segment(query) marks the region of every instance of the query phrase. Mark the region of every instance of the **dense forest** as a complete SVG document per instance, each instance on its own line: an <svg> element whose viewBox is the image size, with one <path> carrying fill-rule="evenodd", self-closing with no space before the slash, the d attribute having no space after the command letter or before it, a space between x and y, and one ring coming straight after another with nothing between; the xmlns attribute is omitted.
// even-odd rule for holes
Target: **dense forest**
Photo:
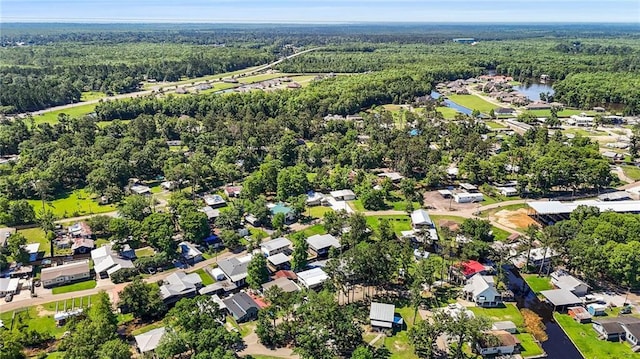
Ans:
<svg viewBox="0 0 640 359"><path fill-rule="evenodd" d="M277 68L284 72L307 73L366 73L386 70L397 71L417 79L434 81L467 77L491 70L526 81L546 73L554 80L558 90L557 100L581 108L621 103L626 114L640 114L636 86L640 69L638 35L632 28L621 26L602 29L578 26L561 26L546 28L534 26L447 26L437 27L412 25L382 26L282 26L210 27L194 25L173 29L165 25L140 25L120 28L107 25L95 25L80 29L71 24L47 29L34 25L25 29L24 25L12 24L4 29L0 42L0 81L4 89L0 93L0 109L5 113L32 111L79 101L82 92L95 90L111 94L137 91L141 80L173 81L221 73L270 62L283 55L290 54L293 48L326 47L321 51L306 54L281 64ZM451 38L470 35L481 42L473 46L452 43ZM612 96L601 96L602 88L616 89ZM584 74L598 72L593 78Z"/></svg>

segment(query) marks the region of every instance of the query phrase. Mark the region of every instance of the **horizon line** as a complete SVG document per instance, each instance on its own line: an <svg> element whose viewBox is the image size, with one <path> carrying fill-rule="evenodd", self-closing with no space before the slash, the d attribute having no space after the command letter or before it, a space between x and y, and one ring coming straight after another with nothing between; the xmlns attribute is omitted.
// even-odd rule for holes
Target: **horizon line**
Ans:
<svg viewBox="0 0 640 359"><path fill-rule="evenodd" d="M567 25L583 25L587 24L600 25L635 25L640 27L640 22L616 21L533 21L529 22L519 21L410 21L364 21L360 20L346 21L310 21L272 20L267 21L257 20L240 20L236 19L214 20L149 19L110 19L94 18L84 21L80 19L35 19L6 17L0 20L0 26L11 24L97 24L103 25L134 24L146 25L161 24L182 24L186 25L193 24L204 25L208 24L213 25L255 24L274 25L304 24L315 25L335 25L358 24L388 24L401 25L406 24L423 25L436 24L440 25L444 24L453 25L540 25L551 24L558 25L562 24Z"/></svg>

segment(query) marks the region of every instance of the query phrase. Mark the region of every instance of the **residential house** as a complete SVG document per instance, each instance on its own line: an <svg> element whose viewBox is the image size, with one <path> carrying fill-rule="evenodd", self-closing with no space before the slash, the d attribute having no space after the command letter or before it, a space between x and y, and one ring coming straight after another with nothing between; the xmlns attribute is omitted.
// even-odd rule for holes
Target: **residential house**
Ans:
<svg viewBox="0 0 640 359"><path fill-rule="evenodd" d="M533 248L528 254L528 251L523 251L517 254L517 250L513 248L510 254L512 256L511 261L517 268L524 268L527 263L527 257L529 257L529 262L528 264L530 267L539 268L542 266L544 268L548 267L551 263L552 259L558 255L557 251L551 248L547 247L539 247L537 248Z"/></svg>
<svg viewBox="0 0 640 359"><path fill-rule="evenodd" d="M81 237L77 238L73 238L71 248L73 254L84 254L88 253L93 250L95 246L94 241L95 240L84 238L85 237Z"/></svg>
<svg viewBox="0 0 640 359"><path fill-rule="evenodd" d="M640 339L640 323L621 323L622 327L625 331L625 336L626 340L632 347L632 352L638 352L640 349L638 346Z"/></svg>
<svg viewBox="0 0 640 359"><path fill-rule="evenodd" d="M296 215L292 208L285 205L286 204L280 203L276 203L278 204L269 204L267 205L271 213L272 218L274 215L281 213L284 215L285 219L285 223L290 223L295 222L296 218Z"/></svg>
<svg viewBox="0 0 640 359"><path fill-rule="evenodd" d="M217 262L218 266L224 273L227 279L239 287L245 285L245 281L247 276L247 268L252 256L250 254L242 257L233 257L223 260Z"/></svg>
<svg viewBox="0 0 640 359"><path fill-rule="evenodd" d="M450 317L455 318L460 317L462 314L469 318L475 318L475 314L470 310L465 307L459 303L453 303L446 306L447 307L439 308L435 309L435 311L439 311L445 314Z"/></svg>
<svg viewBox="0 0 640 359"><path fill-rule="evenodd" d="M516 334L517 332L517 328L514 322L510 321L500 321L492 324L492 330L502 330L507 332L511 334Z"/></svg>
<svg viewBox="0 0 640 359"><path fill-rule="evenodd" d="M224 192L227 197L232 198L236 198L240 196L242 190L242 186L228 186L224 188Z"/></svg>
<svg viewBox="0 0 640 359"><path fill-rule="evenodd" d="M257 318L259 307L257 303L245 292L240 292L228 298L223 300L225 306L230 315L232 315L236 322L244 322L255 319Z"/></svg>
<svg viewBox="0 0 640 359"><path fill-rule="evenodd" d="M500 115L513 115L514 113L514 109L510 108L506 108L502 107L503 108L498 108L494 110L494 113L499 116Z"/></svg>
<svg viewBox="0 0 640 359"><path fill-rule="evenodd" d="M502 305L502 299L499 292L496 290L493 277L489 276L484 276L479 273L477 273L467 280L467 282L463 289L465 299L476 303L477 306L484 307L494 307Z"/></svg>
<svg viewBox="0 0 640 359"><path fill-rule="evenodd" d="M251 214L247 214L244 218L246 222L255 227L257 227L261 225L261 223L259 219L253 215Z"/></svg>
<svg viewBox="0 0 640 359"><path fill-rule="evenodd" d="M462 191L469 193L478 193L478 187L472 184L468 183L460 183L459 186Z"/></svg>
<svg viewBox="0 0 640 359"><path fill-rule="evenodd" d="M91 239L93 238L93 234L91 229L89 225L85 222L81 222L71 225L73 226L68 227L68 235L72 238L80 238Z"/></svg>
<svg viewBox="0 0 640 359"><path fill-rule="evenodd" d="M160 288L161 295L165 304L169 304L174 303L185 297L193 297L197 295L197 290L202 287L202 281L200 276L196 273L187 274L181 271L170 274L168 277L164 279L163 284Z"/></svg>
<svg viewBox="0 0 640 359"><path fill-rule="evenodd" d="M582 323L587 323L591 322L592 318L592 314L583 307L581 306L575 306L573 307L568 307L567 310L567 314L571 317L577 322Z"/></svg>
<svg viewBox="0 0 640 359"><path fill-rule="evenodd" d="M397 183L401 181L404 177L400 173L396 172L386 172L378 174L378 177L383 178L389 178L393 183Z"/></svg>
<svg viewBox="0 0 640 359"><path fill-rule="evenodd" d="M453 277L457 278L463 282L477 274L487 275L494 271L492 267L488 267L474 260L469 260L467 261L458 263L451 266L450 270Z"/></svg>
<svg viewBox="0 0 640 359"><path fill-rule="evenodd" d="M91 251L91 257L94 263L94 271L99 278L105 278L124 268L136 268L130 259L119 257L112 249L111 245L106 245Z"/></svg>
<svg viewBox="0 0 640 359"><path fill-rule="evenodd" d="M589 290L589 286L587 284L571 275L563 271L559 270L551 273L551 282L556 288L569 290L570 291L577 296L583 296L587 294Z"/></svg>
<svg viewBox="0 0 640 359"><path fill-rule="evenodd" d="M29 262L33 262L37 260L38 259L40 243L30 243L24 246L25 251L29 254Z"/></svg>
<svg viewBox="0 0 640 359"><path fill-rule="evenodd" d="M133 184L135 185L130 186L129 190L131 194L142 195L151 195L151 191L150 187L143 185L137 184Z"/></svg>
<svg viewBox="0 0 640 359"><path fill-rule="evenodd" d="M204 213L207 217L209 222L212 223L220 216L220 211L219 209L215 209L210 206L207 206L200 208L199 211Z"/></svg>
<svg viewBox="0 0 640 359"><path fill-rule="evenodd" d="M619 162L624 160L624 156L623 154L611 151L604 151L603 153L602 151L602 156L612 162Z"/></svg>
<svg viewBox="0 0 640 359"><path fill-rule="evenodd" d="M321 205L324 199L324 195L322 193L316 192L309 192L307 195L306 201L306 205L309 206L317 206Z"/></svg>
<svg viewBox="0 0 640 359"><path fill-rule="evenodd" d="M203 253L193 244L185 241L178 243L178 251L181 257L188 263L192 265L199 262L203 260Z"/></svg>
<svg viewBox="0 0 640 359"><path fill-rule="evenodd" d="M288 278L284 277L280 277L273 280L262 285L263 292L274 286L279 287L283 292L288 293L302 290L294 281Z"/></svg>
<svg viewBox="0 0 640 359"><path fill-rule="evenodd" d="M370 308L370 315L369 317L372 328L377 329L389 329L395 326L400 326L403 324L403 320L401 316L395 316L395 306L391 304L372 302Z"/></svg>
<svg viewBox="0 0 640 359"><path fill-rule="evenodd" d="M518 190L514 187L496 187L500 194L507 197L516 196L518 195Z"/></svg>
<svg viewBox="0 0 640 359"><path fill-rule="evenodd" d="M583 113L579 115L571 115L569 119L565 122L570 125L581 126L592 126L594 122L594 117L586 116L587 115Z"/></svg>
<svg viewBox="0 0 640 359"><path fill-rule="evenodd" d="M8 294L13 294L17 293L19 285L19 279L17 278L0 278L0 297L4 297Z"/></svg>
<svg viewBox="0 0 640 359"><path fill-rule="evenodd" d="M552 108L552 105L548 103L534 102L536 103L532 103L526 106L526 110L548 110Z"/></svg>
<svg viewBox="0 0 640 359"><path fill-rule="evenodd" d="M174 181L165 181L160 184L161 188L162 188L169 191L173 190L176 186Z"/></svg>
<svg viewBox="0 0 640 359"><path fill-rule="evenodd" d="M314 268L312 269L296 273L300 284L309 289L313 289L318 287L322 285L325 281L329 279L328 274L320 268Z"/></svg>
<svg viewBox="0 0 640 359"><path fill-rule="evenodd" d="M282 237L265 242L260 245L262 251L264 255L268 257L280 253L288 254L291 250L292 243L289 239Z"/></svg>
<svg viewBox="0 0 640 359"><path fill-rule="evenodd" d="M291 268L289 256L283 253L278 253L268 257L267 262L268 267L271 272L276 272L280 270L287 270Z"/></svg>
<svg viewBox="0 0 640 359"><path fill-rule="evenodd" d="M41 282L44 287L50 287L62 285L90 278L89 260L85 260L84 261L74 262L42 269L41 272Z"/></svg>
<svg viewBox="0 0 640 359"><path fill-rule="evenodd" d="M310 252L314 255L318 257L326 257L329 253L331 247L338 249L342 246L341 245L337 238L330 234L325 234L321 235L317 234L311 236L306 239Z"/></svg>
<svg viewBox="0 0 640 359"><path fill-rule="evenodd" d="M203 198L205 204L213 209L227 206L226 202L222 196L213 194L215 195L204 195Z"/></svg>
<svg viewBox="0 0 640 359"><path fill-rule="evenodd" d="M419 209L412 212L411 215L412 225L414 229L427 228L432 228L434 225L427 211L423 209Z"/></svg>
<svg viewBox="0 0 640 359"><path fill-rule="evenodd" d="M640 324L640 318L629 316L619 316L617 317L609 317L593 320L592 327L598 334L599 339L611 341L618 341L626 339L627 332L622 325L634 327ZM634 335L634 339L639 337Z"/></svg>
<svg viewBox="0 0 640 359"><path fill-rule="evenodd" d="M159 345L162 339L166 332L165 327L154 329L142 334L135 336L134 337L136 344L137 349L140 354L144 354L149 352L153 352Z"/></svg>
<svg viewBox="0 0 640 359"><path fill-rule="evenodd" d="M355 200L356 196L354 192L350 190L346 189L342 189L344 190L331 191L330 194L336 201L346 201Z"/></svg>
<svg viewBox="0 0 640 359"><path fill-rule="evenodd" d="M514 354L520 345L520 341L512 334L506 331L499 330L495 331L490 331L485 334L493 336L498 339L495 343L492 341L488 341L485 337L481 337L477 344L477 349L478 353L484 356L503 355L507 355Z"/></svg>

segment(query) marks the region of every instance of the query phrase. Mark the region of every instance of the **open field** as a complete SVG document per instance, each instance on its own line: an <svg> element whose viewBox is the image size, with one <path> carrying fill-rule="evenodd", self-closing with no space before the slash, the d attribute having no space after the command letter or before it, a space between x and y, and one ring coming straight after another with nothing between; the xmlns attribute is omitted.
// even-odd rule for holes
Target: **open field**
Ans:
<svg viewBox="0 0 640 359"><path fill-rule="evenodd" d="M324 217L325 213L332 211L333 210L329 207L323 206L315 206L311 207L308 207L304 214L313 218L318 218L320 219Z"/></svg>
<svg viewBox="0 0 640 359"><path fill-rule="evenodd" d="M95 280L87 280L89 281L84 281L72 284L56 287L52 289L52 294L60 294L91 289L95 288L97 284Z"/></svg>
<svg viewBox="0 0 640 359"><path fill-rule="evenodd" d="M83 189L79 189L67 194L63 197L55 199L51 201L46 201L45 204L46 208L50 209L57 218L67 218L80 216L90 214L94 214L115 211L116 207L113 205L100 205ZM37 213L42 210L42 202L39 200L27 200L34 208Z"/></svg>
<svg viewBox="0 0 640 359"><path fill-rule="evenodd" d="M625 342L621 343L599 340L595 331L590 324L583 324L577 323L574 319L569 316L564 314L554 313L554 319L563 329L580 351L586 359L613 359L640 358L640 353L633 353L629 344Z"/></svg>
<svg viewBox="0 0 640 359"><path fill-rule="evenodd" d="M485 124L491 129L498 129L505 128L508 126L505 126L499 123L492 121L485 121Z"/></svg>
<svg viewBox="0 0 640 359"><path fill-rule="evenodd" d="M278 73L264 73L266 74L262 74L238 78L238 82L242 84L256 83L259 82L273 79L277 78L286 77L290 76L288 74Z"/></svg>
<svg viewBox="0 0 640 359"><path fill-rule="evenodd" d="M408 332L413 326L414 313L414 309L409 307L404 307L400 308L396 307L396 312L400 314L406 324L408 330L396 331L393 336L384 338L384 344L391 354L390 358L393 359L418 358L414 351L409 339ZM416 319L416 323L422 321L421 317L418 315Z"/></svg>
<svg viewBox="0 0 640 359"><path fill-rule="evenodd" d="M540 277L536 274L523 274L522 276L534 293L538 293L542 291L547 290L553 289L553 286L550 281L550 278L545 276Z"/></svg>
<svg viewBox="0 0 640 359"><path fill-rule="evenodd" d="M383 215L379 216L367 216L366 219L367 225L373 230L378 230L380 223L380 219L388 219L395 233L399 235L401 231L406 231L411 230L411 218L407 215Z"/></svg>
<svg viewBox="0 0 640 359"><path fill-rule="evenodd" d="M58 122L58 115L63 113L68 115L71 117L80 117L89 114L93 112L97 104L86 104L73 107L66 109L47 112L43 114L35 116L34 119L36 124L47 123L54 124Z"/></svg>
<svg viewBox="0 0 640 359"><path fill-rule="evenodd" d="M520 333L515 335L520 341L523 349L521 354L524 358L531 357L535 357L543 354L544 352L540 345L536 342L534 337L528 333Z"/></svg>
<svg viewBox="0 0 640 359"><path fill-rule="evenodd" d="M81 102L88 101L99 99L107 96L104 92L96 91L88 91L86 92L82 92L81 97Z"/></svg>
<svg viewBox="0 0 640 359"><path fill-rule="evenodd" d="M445 119L454 119L457 113L459 112L455 110L455 109L447 107L437 107L437 109L436 111L441 113Z"/></svg>
<svg viewBox="0 0 640 359"><path fill-rule="evenodd" d="M328 232L322 224L316 224L305 229L301 232L306 236L308 237L317 234L325 234Z"/></svg>
<svg viewBox="0 0 640 359"><path fill-rule="evenodd" d="M565 109L558 112L557 115L560 118L565 118L569 117L573 115L578 115L582 113L586 113L588 115L595 115L595 112L591 111L580 110L574 109ZM538 117L550 117L551 115L551 110L529 110L531 111L526 111L533 114Z"/></svg>
<svg viewBox="0 0 640 359"><path fill-rule="evenodd" d="M511 321L520 329L524 328L524 320L520 312L516 306L512 304L507 303L504 308L492 308L470 307L468 308L477 316L483 316L489 318L492 322L503 321Z"/></svg>
<svg viewBox="0 0 640 359"><path fill-rule="evenodd" d="M528 210L523 203L522 205L512 205L515 206L519 206L520 208L510 210L506 208L502 208L497 211L493 214L494 218L493 219L497 222L508 227L513 228L520 230L526 229L529 225L534 224L535 226L536 222L532 218L528 216Z"/></svg>
<svg viewBox="0 0 640 359"><path fill-rule="evenodd" d="M50 245L48 240L46 239L44 231L41 228L38 227L34 228L22 229L17 232L21 234L27 239L27 243L40 243L39 251L44 252L45 257L50 255Z"/></svg>
<svg viewBox="0 0 640 359"><path fill-rule="evenodd" d="M567 129L563 129L562 133L567 134L572 134L581 136L585 137L590 136L609 136L606 132L595 130L588 128L571 128Z"/></svg>
<svg viewBox="0 0 640 359"><path fill-rule="evenodd" d="M485 100L478 96L474 95L448 95L447 97L452 101L460 105L473 110L477 110L483 113L488 113L491 109L495 109L499 107Z"/></svg>
<svg viewBox="0 0 640 359"><path fill-rule="evenodd" d="M635 181L639 181L640 179L640 168L635 166L625 165L623 165L619 167L621 167L625 175Z"/></svg>

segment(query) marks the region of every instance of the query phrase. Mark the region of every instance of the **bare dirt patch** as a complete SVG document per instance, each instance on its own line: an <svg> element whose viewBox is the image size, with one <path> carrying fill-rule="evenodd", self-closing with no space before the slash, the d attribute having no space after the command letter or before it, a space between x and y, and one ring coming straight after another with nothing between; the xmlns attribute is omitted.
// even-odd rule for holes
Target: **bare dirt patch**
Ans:
<svg viewBox="0 0 640 359"><path fill-rule="evenodd" d="M521 208L514 211L505 210L501 210L492 215L496 218L494 220L499 223L510 228L525 229L530 225L536 223L532 218L527 215L527 208Z"/></svg>
<svg viewBox="0 0 640 359"><path fill-rule="evenodd" d="M43 317L53 315L56 313L53 311L46 310L42 305L38 305L36 308L37 315L40 317Z"/></svg>

